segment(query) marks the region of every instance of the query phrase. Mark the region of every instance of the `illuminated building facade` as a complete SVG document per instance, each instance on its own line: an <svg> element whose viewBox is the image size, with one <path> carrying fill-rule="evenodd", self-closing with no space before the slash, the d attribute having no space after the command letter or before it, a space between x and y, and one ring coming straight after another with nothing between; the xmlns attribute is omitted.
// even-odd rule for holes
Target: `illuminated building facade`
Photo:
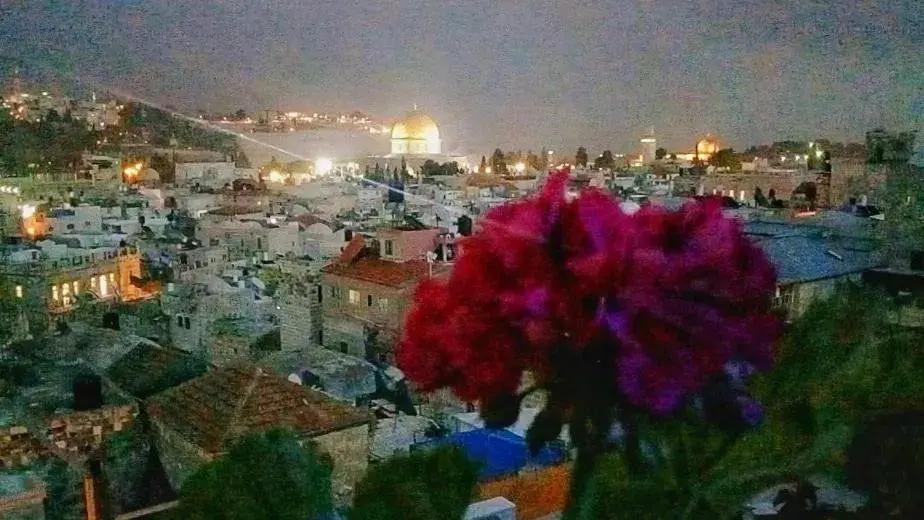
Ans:
<svg viewBox="0 0 924 520"><path fill-rule="evenodd" d="M72 310L83 296L89 296L91 300L108 301L132 301L152 296L147 291L133 284L132 278L141 278L141 256L135 247L72 248L55 244L44 248L4 251L3 263L0 263L0 297L19 303L28 311L30 321Z"/></svg>

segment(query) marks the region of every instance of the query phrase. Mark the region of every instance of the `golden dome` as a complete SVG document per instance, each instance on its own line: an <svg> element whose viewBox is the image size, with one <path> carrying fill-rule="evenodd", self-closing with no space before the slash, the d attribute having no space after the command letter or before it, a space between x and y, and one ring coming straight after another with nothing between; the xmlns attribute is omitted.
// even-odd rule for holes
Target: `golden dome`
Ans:
<svg viewBox="0 0 924 520"><path fill-rule="evenodd" d="M412 111L406 116L404 120L398 122L392 127L391 139L412 140L435 141L439 140L439 130L434 120L424 113L417 111Z"/></svg>
<svg viewBox="0 0 924 520"><path fill-rule="evenodd" d="M710 155L716 153L718 150L718 142L714 137L708 136L697 143L696 150L697 154L701 154L702 155L706 154Z"/></svg>

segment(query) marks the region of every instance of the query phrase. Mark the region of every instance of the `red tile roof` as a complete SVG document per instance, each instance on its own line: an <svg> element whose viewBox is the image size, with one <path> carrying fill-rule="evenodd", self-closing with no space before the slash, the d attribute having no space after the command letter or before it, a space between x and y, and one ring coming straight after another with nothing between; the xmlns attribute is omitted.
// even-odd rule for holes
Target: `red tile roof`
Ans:
<svg viewBox="0 0 924 520"><path fill-rule="evenodd" d="M365 411L336 401L312 389L293 383L262 368L242 363L214 370L198 378L160 393L148 400L148 412L153 419L175 431L201 449L213 454L225 452L234 441L246 435L276 427L289 427L304 437L311 437L371 422L371 416Z"/></svg>
<svg viewBox="0 0 924 520"><path fill-rule="evenodd" d="M351 263L333 263L321 269L322 273L345 277L391 287L401 287L407 284L421 280L428 276L429 270L428 262L424 260L414 260L403 262L396 262L373 258L361 258ZM434 275L440 270L439 266L434 265Z"/></svg>
<svg viewBox="0 0 924 520"><path fill-rule="evenodd" d="M339 258L339 263L348 264L356 261L365 248L365 238L361 235L357 234L344 248Z"/></svg>

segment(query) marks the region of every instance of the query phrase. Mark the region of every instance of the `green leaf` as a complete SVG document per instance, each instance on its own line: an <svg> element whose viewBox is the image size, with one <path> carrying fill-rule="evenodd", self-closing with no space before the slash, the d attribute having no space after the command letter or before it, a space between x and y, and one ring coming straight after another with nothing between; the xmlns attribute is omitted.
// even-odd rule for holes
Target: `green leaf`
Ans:
<svg viewBox="0 0 924 520"><path fill-rule="evenodd" d="M610 454L602 458L588 485L587 489L581 501L578 519L585 520L612 519L642 519L661 520L678 517L680 504L680 493L672 483L672 478L665 471L653 472L642 478L632 478L622 457L617 454Z"/></svg>

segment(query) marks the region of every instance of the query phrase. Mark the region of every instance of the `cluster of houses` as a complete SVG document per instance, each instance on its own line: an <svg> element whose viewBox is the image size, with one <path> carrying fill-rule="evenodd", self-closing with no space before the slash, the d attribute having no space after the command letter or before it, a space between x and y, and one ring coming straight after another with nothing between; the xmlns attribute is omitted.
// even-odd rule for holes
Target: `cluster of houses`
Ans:
<svg viewBox="0 0 924 520"><path fill-rule="evenodd" d="M144 486L152 490L111 506L120 514L169 507L186 478L244 436L277 425L314 441L334 460L334 493L344 505L370 462L449 439L499 457L482 476L479 498L509 498L523 518L538 518L563 508L569 473L566 431L561 450L526 457L524 426L541 403L527 403L520 421L501 436L485 436L472 403L460 403L449 394L416 395L395 364L394 350L413 291L420 281L450 273L460 242L485 210L539 188L542 177L505 179L480 173L428 180L398 187L334 178L271 190L261 183L239 182L233 167L178 167L175 184L143 186L100 182L72 187L51 186L0 196L0 207L18 218L17 229L0 248L0 291L6 347L0 354L0 459L10 484L0 487L0 514L38 514L49 493L43 481L48 460L60 460L79 470L83 512L90 516L107 497L94 463L105 465L107 438L130 429L149 440ZM744 221L745 232L767 253L780 275L774 301L791 320L843 281L864 279L891 288L899 276L920 275L921 262L897 269L882 255L876 228L882 221L839 210L822 210L796 216L761 208L731 208L727 211ZM600 173L576 173L577 185L607 185ZM648 203L677 204L681 200L653 197Z"/></svg>

